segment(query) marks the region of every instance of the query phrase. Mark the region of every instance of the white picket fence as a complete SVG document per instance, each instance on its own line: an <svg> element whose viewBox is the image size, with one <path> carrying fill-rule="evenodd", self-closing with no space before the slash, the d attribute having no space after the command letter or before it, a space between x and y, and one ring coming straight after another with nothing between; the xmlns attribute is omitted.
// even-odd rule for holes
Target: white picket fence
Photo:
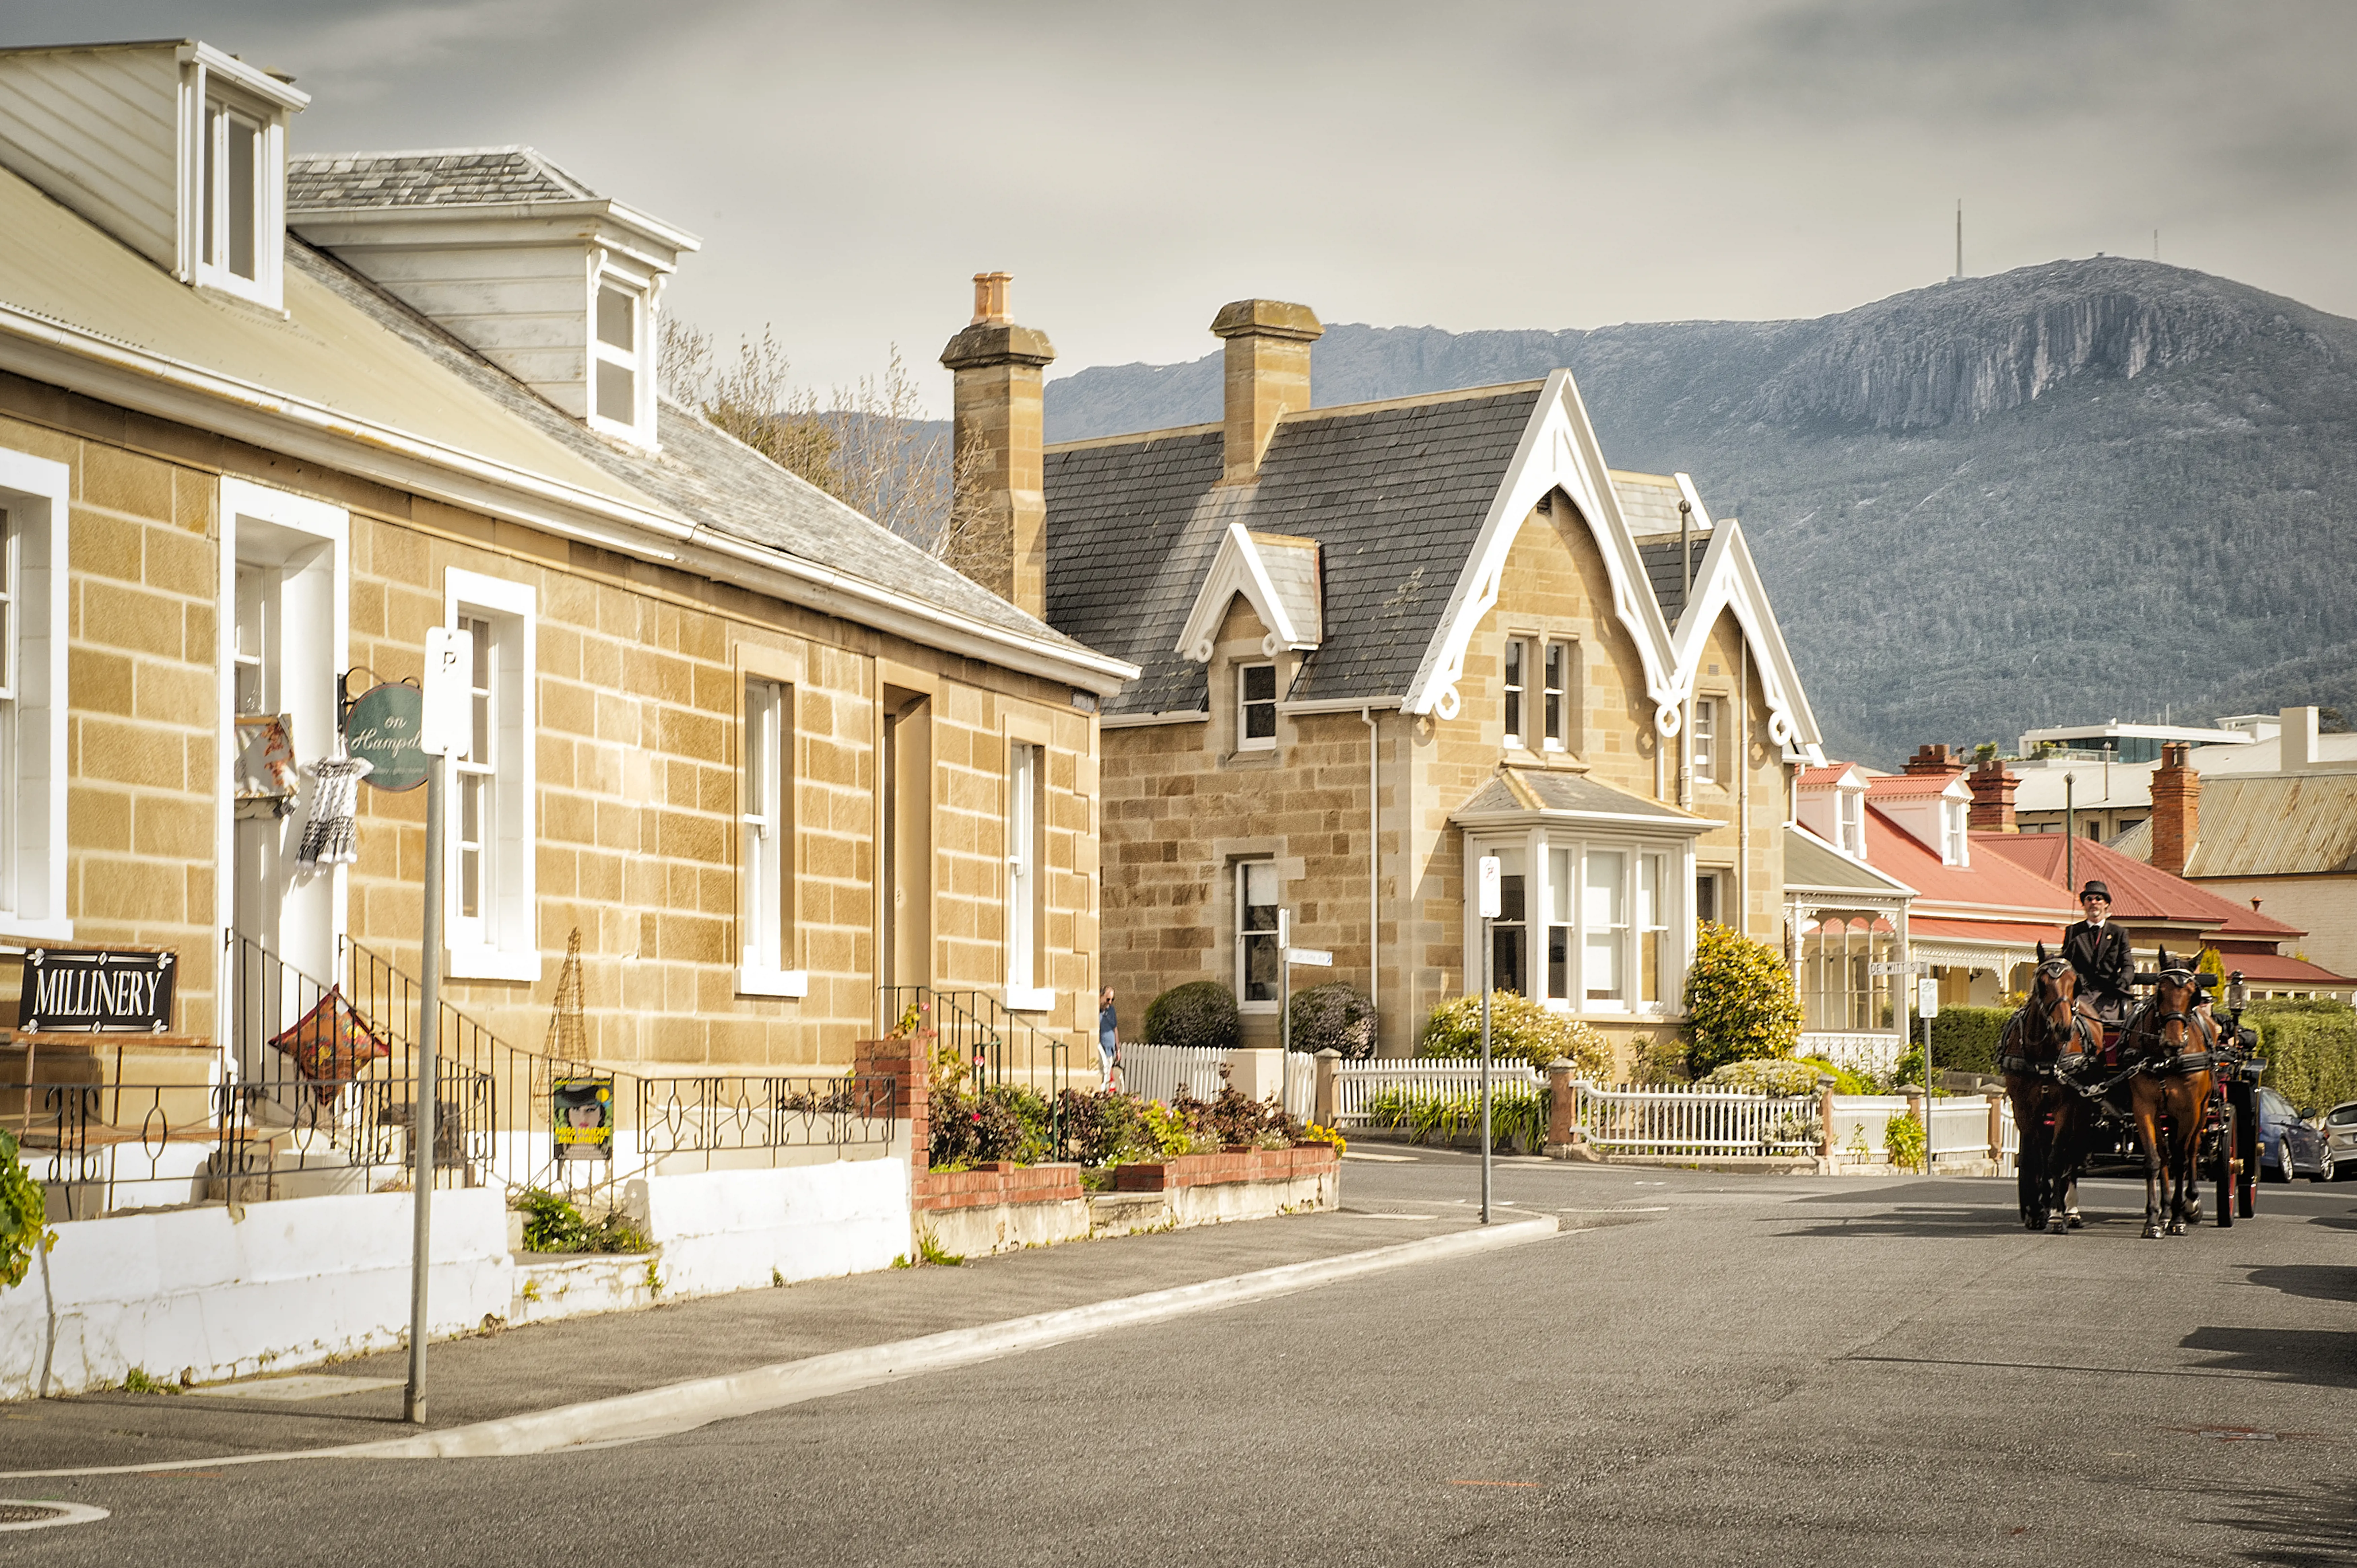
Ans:
<svg viewBox="0 0 2357 1568"><path fill-rule="evenodd" d="M1995 1159L1999 1175L2011 1175L2019 1144L2009 1102L1998 1100L1999 1147L1993 1153L1989 1147L1989 1099L1980 1095L1929 1101L1929 1144L1934 1170L1942 1164L1967 1164ZM1849 1166L1889 1165L1884 1141L1889 1120L1908 1113L1909 1100L1901 1095L1837 1096L1833 1098L1834 1120L1832 1142L1835 1158Z"/></svg>
<svg viewBox="0 0 2357 1568"><path fill-rule="evenodd" d="M1369 1102L1389 1089L1415 1095L1475 1101L1480 1095L1480 1071L1479 1061L1460 1058L1417 1058L1343 1062L1337 1070L1336 1123L1342 1128L1367 1126ZM1491 1083L1493 1094L1508 1089L1528 1090L1545 1087L1545 1076L1520 1060L1492 1063Z"/></svg>
<svg viewBox="0 0 2357 1568"><path fill-rule="evenodd" d="M1817 1103L1814 1096L1770 1097L1722 1090L1688 1087L1605 1088L1576 1083L1575 1121L1590 1146L1604 1153L1717 1155L1814 1155L1817 1145Z"/></svg>
<svg viewBox="0 0 2357 1568"><path fill-rule="evenodd" d="M1125 1090L1168 1105L1183 1089L1199 1100L1215 1099L1222 1088L1222 1068L1229 1063L1230 1053L1222 1048L1124 1043L1119 1048L1121 1086ZM1284 1106L1295 1117L1308 1119L1315 1105L1316 1058L1308 1053L1291 1052L1285 1057Z"/></svg>

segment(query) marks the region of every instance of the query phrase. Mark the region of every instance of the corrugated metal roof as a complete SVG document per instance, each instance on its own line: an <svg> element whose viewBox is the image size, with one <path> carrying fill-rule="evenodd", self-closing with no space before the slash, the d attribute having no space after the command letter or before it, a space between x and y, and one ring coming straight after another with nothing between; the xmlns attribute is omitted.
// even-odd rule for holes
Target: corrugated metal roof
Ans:
<svg viewBox="0 0 2357 1568"><path fill-rule="evenodd" d="M1784 830L1785 882L1788 886L1852 891L1882 898L1912 897L1910 889L1872 868L1855 862L1805 829L1788 823Z"/></svg>
<svg viewBox="0 0 2357 1568"><path fill-rule="evenodd" d="M2148 920L2197 923L2218 935L2265 940L2288 940L2306 932L2086 838L2077 840L2073 851L2064 835L1977 832L1969 835L1973 853L1999 854L2071 894L2066 875L2104 881L2111 891L2114 916L2126 923Z"/></svg>
<svg viewBox="0 0 2357 1568"><path fill-rule="evenodd" d="M2228 775L2206 779L2199 807L2197 842L2185 873L2191 877L2357 872L2357 771L2249 776Z"/></svg>

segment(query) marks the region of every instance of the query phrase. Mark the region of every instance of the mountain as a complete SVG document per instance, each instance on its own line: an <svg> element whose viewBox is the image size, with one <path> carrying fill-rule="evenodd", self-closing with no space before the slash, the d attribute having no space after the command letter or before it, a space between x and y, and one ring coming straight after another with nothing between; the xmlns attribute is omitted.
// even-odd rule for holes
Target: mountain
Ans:
<svg viewBox="0 0 2357 1568"><path fill-rule="evenodd" d="M1891 766L1923 741L2004 743L2040 725L2109 718L2193 721L2312 701L2357 714L2357 324L2231 281L2152 262L2066 261L1918 290L1814 321L1641 323L1559 333L1334 326L1313 349L1313 394L1322 406L1574 371L1611 462L1631 469L1690 472L1715 513L1741 515L1833 754ZM1222 377L1217 352L1187 365L1092 367L1046 387L1047 438L1056 441L1217 420Z"/></svg>

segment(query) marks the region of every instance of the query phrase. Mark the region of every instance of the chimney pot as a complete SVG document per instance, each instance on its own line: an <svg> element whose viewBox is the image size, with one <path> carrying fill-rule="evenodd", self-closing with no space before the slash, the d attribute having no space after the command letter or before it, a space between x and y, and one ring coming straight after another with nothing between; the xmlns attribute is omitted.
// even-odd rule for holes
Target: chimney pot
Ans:
<svg viewBox="0 0 2357 1568"><path fill-rule="evenodd" d="M974 278L974 312L971 325L1011 323L1009 295L1010 274L1001 271L975 274Z"/></svg>
<svg viewBox="0 0 2357 1568"><path fill-rule="evenodd" d="M1953 777L1965 771L1965 764L1945 745L1924 744L1905 765L1904 772L1909 775Z"/></svg>
<svg viewBox="0 0 2357 1568"><path fill-rule="evenodd" d="M1310 408L1311 344L1324 334L1322 326L1308 306L1267 299L1249 299L1229 303L1217 313L1211 330L1225 341L1222 484L1250 483L1257 478L1259 467L1278 422L1286 414Z"/></svg>

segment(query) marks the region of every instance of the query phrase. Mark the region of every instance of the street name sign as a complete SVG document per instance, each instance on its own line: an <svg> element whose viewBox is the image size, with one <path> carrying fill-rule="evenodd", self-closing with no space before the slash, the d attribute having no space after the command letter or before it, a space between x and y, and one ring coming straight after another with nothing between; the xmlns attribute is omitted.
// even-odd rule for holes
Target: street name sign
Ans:
<svg viewBox="0 0 2357 1568"><path fill-rule="evenodd" d="M1287 955L1289 961L1294 964L1318 967L1332 967L1334 956L1330 950L1298 948L1289 949Z"/></svg>

